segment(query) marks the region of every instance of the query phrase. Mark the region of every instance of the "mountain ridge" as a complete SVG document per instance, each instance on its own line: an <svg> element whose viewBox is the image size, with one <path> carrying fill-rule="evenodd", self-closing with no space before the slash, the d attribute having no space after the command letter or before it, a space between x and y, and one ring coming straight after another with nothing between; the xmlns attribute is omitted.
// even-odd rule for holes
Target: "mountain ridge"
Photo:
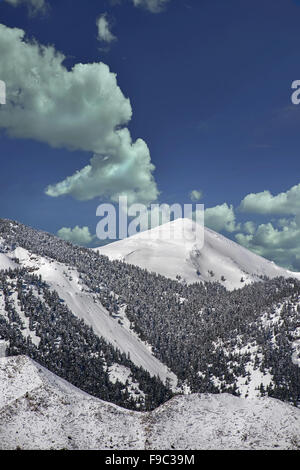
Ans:
<svg viewBox="0 0 300 470"><path fill-rule="evenodd" d="M151 412L130 411L87 395L48 371L25 356L0 359L0 449L58 449L147 450L229 449L299 449L300 410L296 408L272 398L244 399L225 394L216 395L202 394L175 397Z"/></svg>
<svg viewBox="0 0 300 470"><path fill-rule="evenodd" d="M194 393L220 393L227 392L244 397L252 397L268 395L296 405L300 403L299 339L300 282L293 278L286 279L282 277L246 285L242 288L229 291L218 282L209 282L189 284L179 282L120 261L112 261L92 250L75 246L49 234L32 229L16 222L1 220L0 225L0 250L18 267L0 272L1 291L0 300L0 337L8 354L26 354L73 384L98 397L131 407L142 406L151 409L170 398L170 385L175 392ZM121 331L127 334L128 348L139 344L152 362L152 378L133 364L134 358L119 350L115 340ZM167 372L165 388L154 376ZM86 299L98 307L86 315ZM112 327L110 332L105 328L106 319ZM178 384L169 384L173 374ZM83 377L82 368L86 370Z"/></svg>

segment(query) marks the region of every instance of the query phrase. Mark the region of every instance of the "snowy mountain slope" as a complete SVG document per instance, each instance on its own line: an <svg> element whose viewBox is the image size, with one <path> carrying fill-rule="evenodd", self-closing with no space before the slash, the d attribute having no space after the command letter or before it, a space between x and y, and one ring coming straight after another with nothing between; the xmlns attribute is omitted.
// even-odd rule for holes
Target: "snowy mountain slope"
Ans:
<svg viewBox="0 0 300 470"><path fill-rule="evenodd" d="M0 269L2 270L11 269L15 269L17 268L17 264L12 260L10 256L8 256L5 254L0 252ZM0 242L1 244L1 239Z"/></svg>
<svg viewBox="0 0 300 470"><path fill-rule="evenodd" d="M129 238L96 248L97 251L113 260L117 259L160 274L173 279L178 275L188 283L200 281L219 281L229 290L242 287L246 284L259 280L259 276L266 276L272 278L280 276L300 278L300 273L295 273L279 267L273 263L257 255L238 244L207 228L204 228L204 245L202 249L197 240L202 238L199 233L203 228L189 219L176 219L176 220L145 232L139 233ZM198 232L199 236L195 238L195 232ZM222 275L226 280L222 282ZM245 282L240 282L242 277ZM169 233L172 237L170 240Z"/></svg>
<svg viewBox="0 0 300 470"><path fill-rule="evenodd" d="M84 320L86 324L92 326L95 333L106 340L116 348L128 355L134 364L147 370L151 376L158 376L164 383L168 377L174 389L176 388L177 380L176 376L161 362L152 354L151 347L141 340L135 332L129 328L129 323L124 316L114 317L103 307L97 298L81 281L77 270L63 264L50 259L33 254L21 247L17 247L12 251L8 251L0 257L0 270L12 269L24 267L29 269L37 275L41 275L43 280L49 285L50 289L55 290L58 294L65 302L74 315ZM16 309L20 312L16 303ZM17 264L13 259L19 261ZM32 336L32 332L27 333Z"/></svg>
<svg viewBox="0 0 300 470"><path fill-rule="evenodd" d="M272 398L244 399L227 394L212 395L208 394L203 395L194 394L188 396L176 397L152 412L149 421L150 431L148 437L150 448L159 449L250 449L254 450L265 449L280 449L297 448L300 443L300 410L292 407Z"/></svg>
<svg viewBox="0 0 300 470"><path fill-rule="evenodd" d="M135 449L142 448L144 439L140 415L135 412L131 412L87 395L49 372L33 361L23 356L0 359L0 449L68 449Z"/></svg>
<svg viewBox="0 0 300 470"><path fill-rule="evenodd" d="M230 292L216 282L188 284L152 274L131 264L110 260L94 251L67 243L53 236L18 223L0 219L0 235L3 239L2 252L19 266L21 270L0 272L0 308L5 314L0 317L1 339L9 343L8 350L9 355L26 354L57 374L93 395L131 409L153 409L170 398L170 394L156 379L138 370L126 353L121 355L101 340L102 334L112 342L123 332L128 333L128 344L124 338L121 343L127 353L134 338L147 354L147 361L153 354L160 364L166 364L178 378L178 387L188 393L229 393L253 398L267 395L291 403L300 404L299 338L300 282L295 279L278 278L263 282L252 283ZM84 323L93 324L98 336L90 332ZM43 285L37 274L49 284ZM41 338L38 349L36 336ZM13 333L17 327L18 337ZM76 317L85 318L85 323ZM72 368L68 367L72 357ZM72 311L66 309L67 303Z"/></svg>
<svg viewBox="0 0 300 470"><path fill-rule="evenodd" d="M171 397L171 393L156 377L152 377L142 368L135 366L125 354L116 349L102 338L96 336L92 329L73 315L55 291L51 291L39 276L35 276L23 268L18 270L0 272L0 353L2 357L6 355L27 355L46 367L54 373L67 380L77 387L94 396L117 404L129 409L146 410L154 408Z"/></svg>
<svg viewBox="0 0 300 470"><path fill-rule="evenodd" d="M151 412L145 413L129 411L85 394L24 356L0 359L0 449L132 449L257 449L295 449L300 447L300 410L277 400L269 398L250 400L235 397L228 394L178 396Z"/></svg>

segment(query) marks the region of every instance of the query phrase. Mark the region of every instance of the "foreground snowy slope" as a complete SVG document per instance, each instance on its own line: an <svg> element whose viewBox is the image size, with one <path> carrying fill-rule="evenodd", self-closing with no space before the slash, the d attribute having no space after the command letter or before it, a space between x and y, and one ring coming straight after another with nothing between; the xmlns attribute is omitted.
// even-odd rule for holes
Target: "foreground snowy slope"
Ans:
<svg viewBox="0 0 300 470"><path fill-rule="evenodd" d="M203 228L189 219L179 219L146 232L139 233L131 237L96 249L100 253L107 256L113 260L117 259L163 275L172 279L179 276L189 283L200 281L219 281L229 290L242 287L244 284L259 280L260 275L272 278L280 276L300 278L300 273L295 273L279 267L273 263L257 255L238 244L207 228L204 229L204 244L203 249L196 240L202 236L195 237L195 231L200 232Z"/></svg>
<svg viewBox="0 0 300 470"><path fill-rule="evenodd" d="M174 449L295 449L300 447L300 409L270 398L250 400L235 397L228 394L178 396L150 413L132 412L89 396L56 376L25 356L0 359L0 449Z"/></svg>
<svg viewBox="0 0 300 470"><path fill-rule="evenodd" d="M141 416L135 412L131 412L87 395L45 369L38 364L24 356L0 359L0 449L69 449L107 449L111 448L122 449L135 449L142 448L144 439L141 430Z"/></svg>
<svg viewBox="0 0 300 470"><path fill-rule="evenodd" d="M272 398L244 399L226 393L222 394L208 394L202 395L198 394L176 397L150 413L150 430L148 438L152 449L250 449L254 450L265 449L300 449L300 410Z"/></svg>

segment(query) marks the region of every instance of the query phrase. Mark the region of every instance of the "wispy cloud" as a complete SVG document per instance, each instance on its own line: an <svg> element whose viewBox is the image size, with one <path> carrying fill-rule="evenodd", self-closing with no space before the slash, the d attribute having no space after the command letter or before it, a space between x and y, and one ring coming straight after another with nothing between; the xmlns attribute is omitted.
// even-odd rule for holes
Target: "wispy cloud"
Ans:
<svg viewBox="0 0 300 470"><path fill-rule="evenodd" d="M159 13L164 10L165 7L170 0L133 0L134 6L143 8L153 13Z"/></svg>
<svg viewBox="0 0 300 470"><path fill-rule="evenodd" d="M194 190L196 189L192 190L189 194L190 198L192 202L196 202L201 200L203 196L203 192L200 190Z"/></svg>
<svg viewBox="0 0 300 470"><path fill-rule="evenodd" d="M22 5L22 4L27 6L28 8L29 13L33 15L39 13L45 13L49 6L47 2L44 0L3 0L7 3L15 7Z"/></svg>
<svg viewBox="0 0 300 470"><path fill-rule="evenodd" d="M111 26L108 20L107 13L103 13L97 20L96 25L97 23L98 33L98 40L101 41L108 43L111 43L117 39L115 35L112 34L111 30Z"/></svg>

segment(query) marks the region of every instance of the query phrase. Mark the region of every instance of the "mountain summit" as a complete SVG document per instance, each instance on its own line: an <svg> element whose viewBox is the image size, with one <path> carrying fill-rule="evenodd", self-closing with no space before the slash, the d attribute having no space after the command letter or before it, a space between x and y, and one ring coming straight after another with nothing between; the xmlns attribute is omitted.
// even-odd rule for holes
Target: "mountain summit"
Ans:
<svg viewBox="0 0 300 470"><path fill-rule="evenodd" d="M276 265L272 262L252 252L224 236L198 224L190 219L181 218L147 231L139 233L129 238L115 242L95 249L100 253L107 256L112 260L118 259L173 279L179 276L188 283L203 281L219 281L229 290L242 287L246 284L254 282L265 276L272 278L282 276L286 278L293 277L300 279L300 273L292 272ZM204 229L204 246L200 243Z"/></svg>

